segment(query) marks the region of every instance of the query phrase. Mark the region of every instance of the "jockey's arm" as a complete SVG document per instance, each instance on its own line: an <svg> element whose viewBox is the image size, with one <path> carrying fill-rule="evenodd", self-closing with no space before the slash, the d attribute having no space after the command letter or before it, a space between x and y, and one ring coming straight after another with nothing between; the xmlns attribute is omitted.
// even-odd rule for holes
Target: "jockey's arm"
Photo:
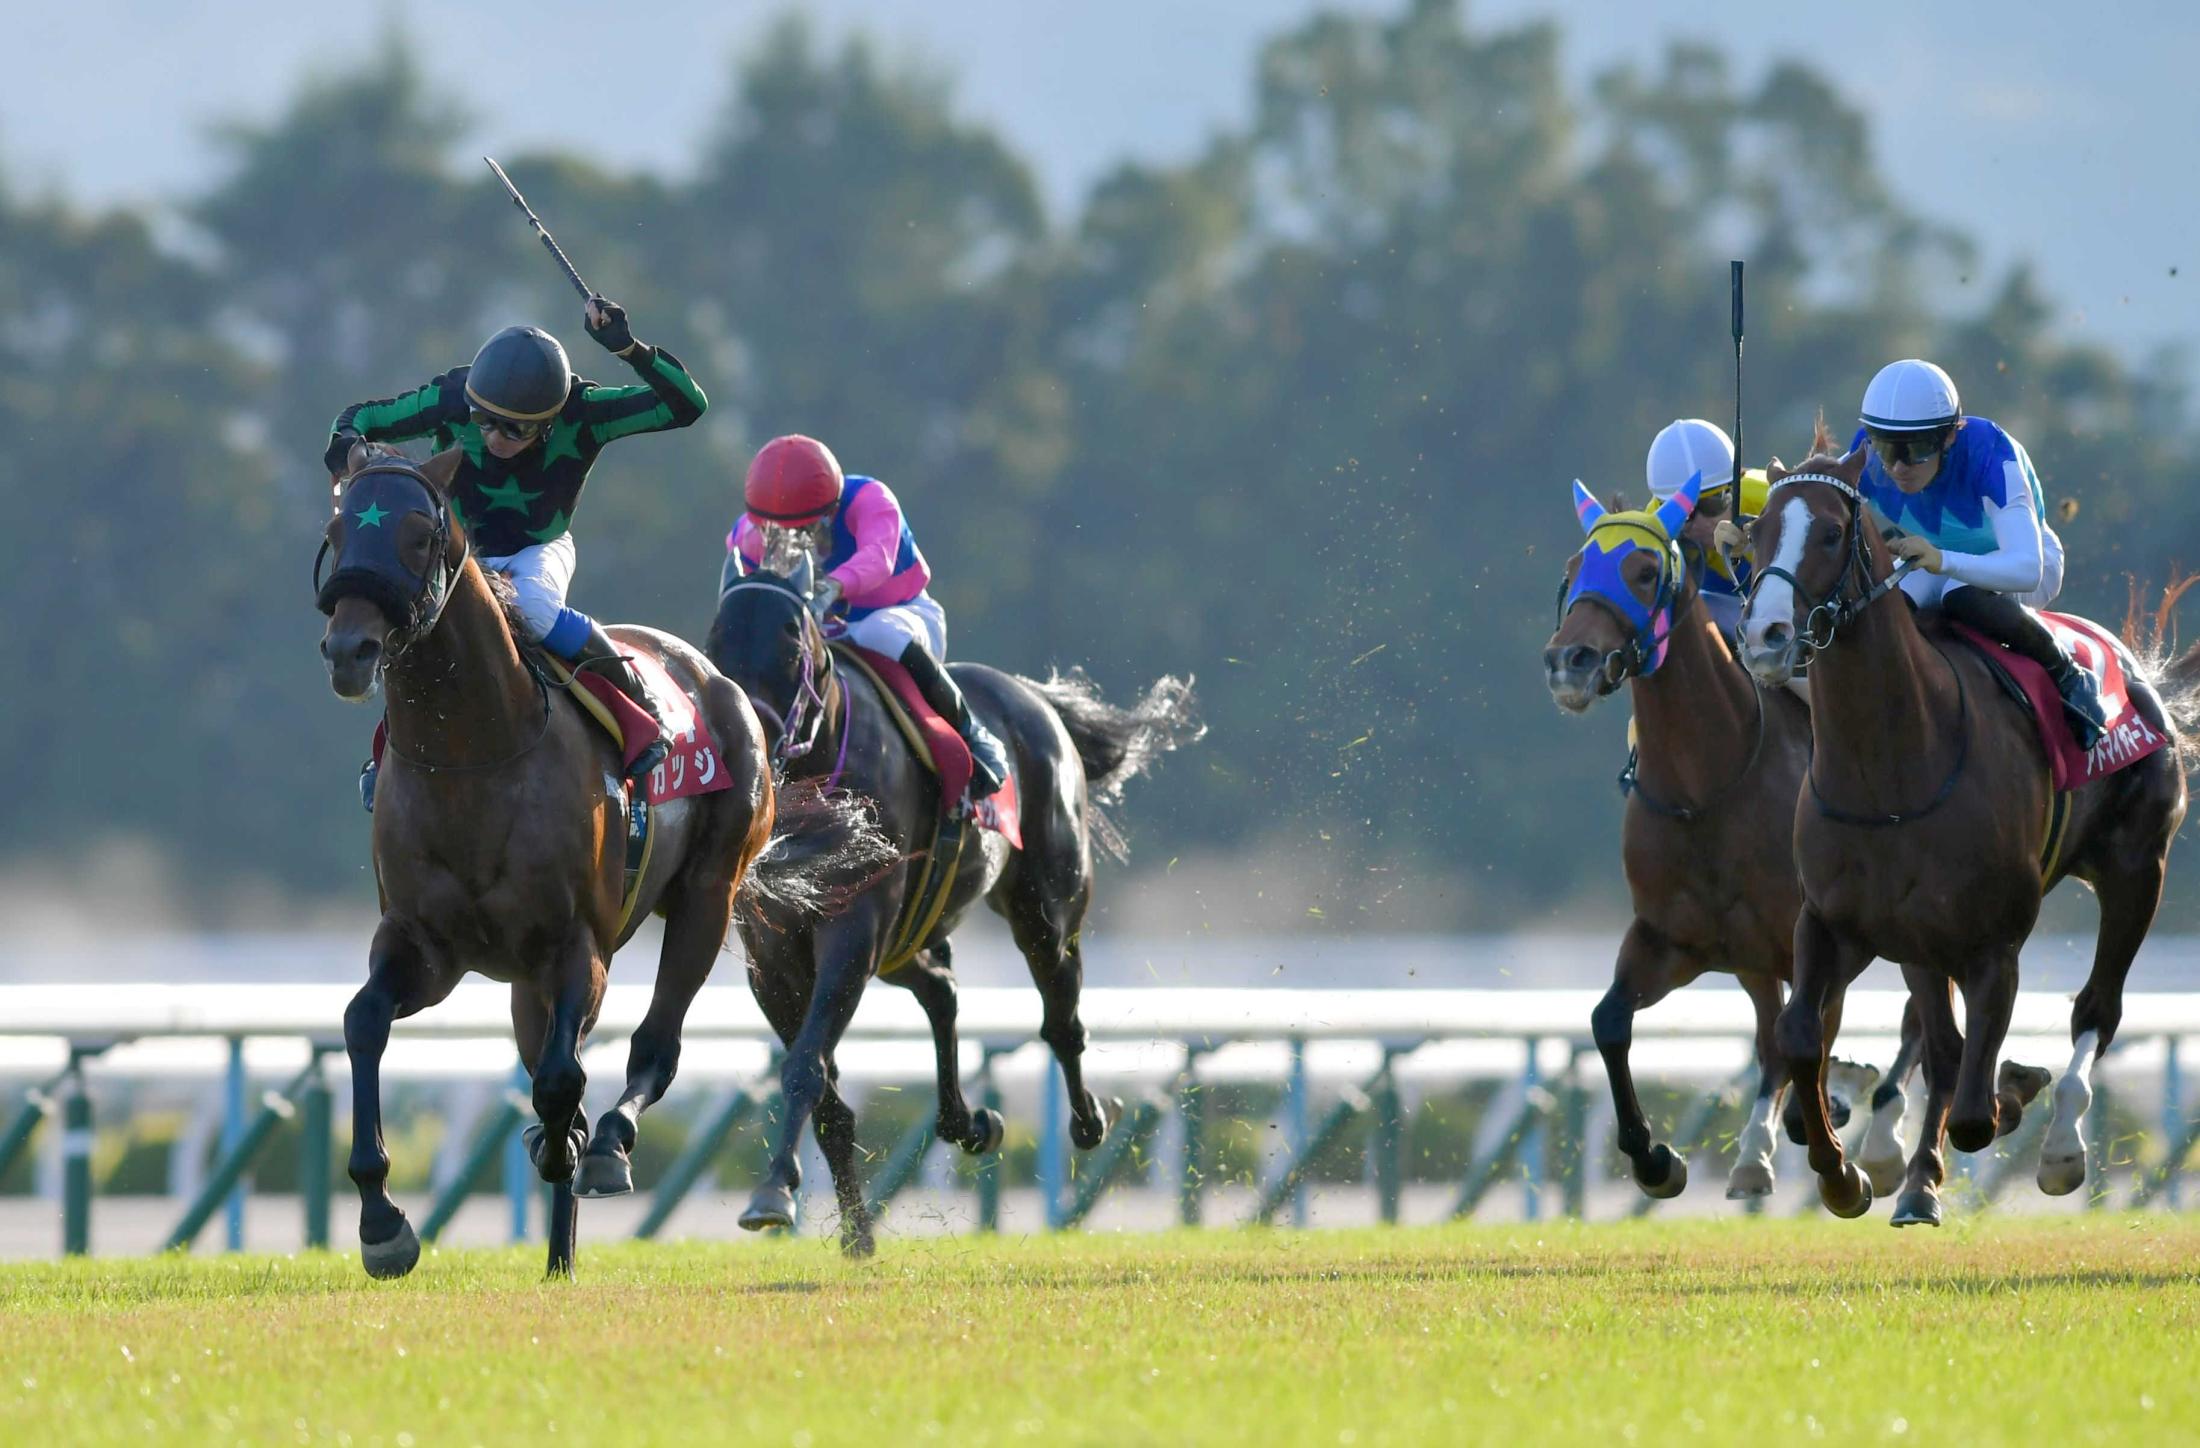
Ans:
<svg viewBox="0 0 2200 1448"><path fill-rule="evenodd" d="M616 386L591 385L584 394L587 424L597 447L623 436L688 427L702 416L709 404L706 395L674 355L659 347L638 341L622 356L642 379L641 383Z"/></svg>
<svg viewBox="0 0 2200 1448"><path fill-rule="evenodd" d="M881 587L893 577L903 526L903 514L897 499L884 482L875 482L863 488L846 507L843 519L856 544L852 557L829 574L841 584L844 594L859 596Z"/></svg>
<svg viewBox="0 0 2200 1448"><path fill-rule="evenodd" d="M399 442L434 434L439 428L459 426L467 421L471 410L464 391L465 368L460 368L411 391L392 398L356 403L344 409L334 421L324 459L331 476L342 473L353 435L368 442Z"/></svg>
<svg viewBox="0 0 2200 1448"><path fill-rule="evenodd" d="M2033 508L2030 493L2018 486L2004 505L1987 500L1984 507L1995 534L1996 546L1992 552L1977 554L1943 550L1940 573L1957 582L1999 593L2025 595L2040 588L2045 567L2041 520Z"/></svg>

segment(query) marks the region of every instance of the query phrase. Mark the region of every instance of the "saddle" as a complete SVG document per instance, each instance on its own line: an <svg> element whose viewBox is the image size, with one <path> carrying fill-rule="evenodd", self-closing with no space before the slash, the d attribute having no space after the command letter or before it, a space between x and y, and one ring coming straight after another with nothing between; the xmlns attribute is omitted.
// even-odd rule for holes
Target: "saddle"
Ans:
<svg viewBox="0 0 2200 1448"><path fill-rule="evenodd" d="M2005 689L2029 713L2050 763L2055 790L2070 791L2103 779L2158 752L2170 742L2135 706L2133 683L2136 672L2120 640L2099 625L2078 616L2042 611L2037 615L2077 661L2091 669L2100 681L2107 731L2091 752L2080 748L2069 727L2059 691L2045 669L1968 626L1950 621L1949 630L1976 650L2000 676Z"/></svg>
<svg viewBox="0 0 2200 1448"><path fill-rule="evenodd" d="M2145 759L2169 744L2167 736L2152 726L2134 705L2131 662L2120 640L2097 624L2077 616L2040 611L2038 617L2077 660L2095 671L2109 729L2091 752L2081 748L2070 729L2060 692L2044 667L1967 625L1948 621L1949 631L1979 654L2011 699L2030 717L2050 764L2051 786L2046 833L2040 860L2044 880L2055 879L2075 791Z"/></svg>
<svg viewBox="0 0 2200 1448"><path fill-rule="evenodd" d="M908 892L880 960L879 975L890 975L913 959L943 915L973 827L994 830L1017 848L1022 848L1016 789L1013 779L995 796L975 804L967 814L957 807L967 790L972 770L970 754L958 731L926 704L913 679L898 662L842 639L830 642L836 657L873 682L890 715L918 760L938 780L939 812L933 842L918 858L916 883Z"/></svg>

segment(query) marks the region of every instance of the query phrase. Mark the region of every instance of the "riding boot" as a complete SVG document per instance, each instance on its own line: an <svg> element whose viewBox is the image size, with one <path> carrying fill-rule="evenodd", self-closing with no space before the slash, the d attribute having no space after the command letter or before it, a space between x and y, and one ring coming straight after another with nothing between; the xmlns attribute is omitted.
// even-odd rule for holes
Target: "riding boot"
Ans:
<svg viewBox="0 0 2200 1448"><path fill-rule="evenodd" d="M665 760L669 752L667 730L656 703L630 659L622 653L600 623L590 619L588 635L581 646L567 661L577 671L583 667L591 667L608 679L648 714L656 727L656 735L626 770L628 780L639 780Z"/></svg>
<svg viewBox="0 0 2200 1448"><path fill-rule="evenodd" d="M968 745L972 758L973 772L968 794L974 801L989 798L1006 785L1010 769L1005 749L999 739L976 718L960 690L942 664L920 642L911 641L900 658L926 702L954 727Z"/></svg>
<svg viewBox="0 0 2200 1448"><path fill-rule="evenodd" d="M2038 618L2036 614L2012 596L1969 586L1948 590L1940 602L1946 616L1975 628L2046 669L2061 695L2072 731L2082 749L2091 750L2107 731L2099 681L2093 672L2068 654L2052 632Z"/></svg>
<svg viewBox="0 0 2200 1448"><path fill-rule="evenodd" d="M375 792L378 774L378 762L371 759L361 766L358 781L359 790L363 806L369 814L373 813Z"/></svg>

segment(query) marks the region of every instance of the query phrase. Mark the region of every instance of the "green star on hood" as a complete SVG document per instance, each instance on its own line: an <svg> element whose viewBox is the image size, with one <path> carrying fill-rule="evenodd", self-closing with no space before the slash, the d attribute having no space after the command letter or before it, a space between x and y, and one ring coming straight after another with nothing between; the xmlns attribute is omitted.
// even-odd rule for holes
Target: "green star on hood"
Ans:
<svg viewBox="0 0 2200 1448"><path fill-rule="evenodd" d="M541 490L529 491L524 489L514 480L508 480L502 485L497 487L481 486L480 493L489 503L489 512L505 509L526 514L532 502L542 496Z"/></svg>
<svg viewBox="0 0 2200 1448"><path fill-rule="evenodd" d="M367 507L360 510L355 516L359 519L361 526L372 527L379 527L388 515L379 505L370 503Z"/></svg>

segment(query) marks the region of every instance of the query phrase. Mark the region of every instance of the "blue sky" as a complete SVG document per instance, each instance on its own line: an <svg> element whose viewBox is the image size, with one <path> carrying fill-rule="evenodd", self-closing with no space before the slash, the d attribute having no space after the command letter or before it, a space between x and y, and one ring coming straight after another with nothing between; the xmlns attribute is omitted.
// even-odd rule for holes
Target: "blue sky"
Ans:
<svg viewBox="0 0 2200 1448"><path fill-rule="evenodd" d="M1653 60L1667 37L1716 40L1753 80L1777 56L1813 59L1875 113L1874 137L1891 184L1914 206L1980 237L1995 268L2021 257L2037 263L2071 333L2107 340L2137 357L2158 344L2200 341L2200 191L2189 149L2200 130L2200 91L2185 72L2200 47L2200 7L2147 0L2090 10L2035 0L1930 5L1860 0L1800 21L1805 7L1717 0L1694 4L1482 0L1468 7L1478 27L1552 14L1566 24L1568 68L1578 80L1624 58ZM77 0L9 16L10 79L0 90L0 156L15 183L92 202L182 195L211 176L219 156L204 136L212 121L272 114L302 74L340 69L394 21L418 32L429 67L480 117L484 148L554 143L676 173L711 126L726 93L731 58L785 5L678 0L615 8L597 0L451 0L338 9L279 0L204 0L190 7L142 0ZM999 127L1040 169L1058 215L1115 160L1181 158L1247 110L1251 58L1261 39L1318 8L1306 0L933 0L812 0L802 8L831 32L860 26L953 75L962 109ZM1404 1L1333 0L1333 8L1386 12Z"/></svg>

